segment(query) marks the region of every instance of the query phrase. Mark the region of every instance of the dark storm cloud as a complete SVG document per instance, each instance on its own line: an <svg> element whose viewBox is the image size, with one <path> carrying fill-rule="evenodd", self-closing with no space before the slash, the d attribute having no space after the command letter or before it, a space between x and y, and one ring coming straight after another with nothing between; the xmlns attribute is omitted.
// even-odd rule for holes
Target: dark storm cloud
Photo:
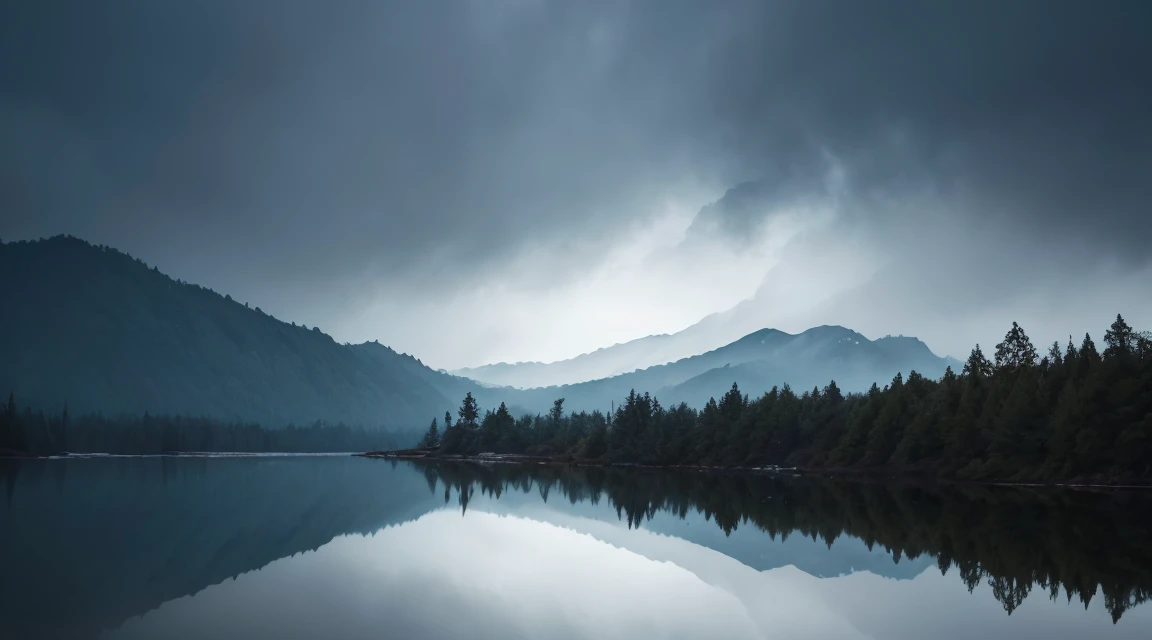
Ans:
<svg viewBox="0 0 1152 640"><path fill-rule="evenodd" d="M735 241L738 246L751 243L763 222L772 215L827 201L832 196L829 192L836 188L835 169L826 159L808 158L801 159L785 156L781 161L758 170L758 179L739 184L727 190L722 197L702 208L696 215L686 233L686 244L718 237Z"/></svg>
<svg viewBox="0 0 1152 640"><path fill-rule="evenodd" d="M619 26L631 20L625 8L526 3L305 3L276 2L125 3L30 3L6 9L2 38L3 123L6 236L70 231L134 249L156 243L181 253L180 240L236 262L249 255L253 268L288 277L380 267L395 269L424 257L472 267L529 240L542 241L609 219L685 173L678 167L684 127L659 115L669 76L638 60L621 62L618 50L644 44L624 38Z"/></svg>
<svg viewBox="0 0 1152 640"><path fill-rule="evenodd" d="M802 200L808 187L823 197L827 157L844 166L850 195L875 205L930 188L978 224L1006 219L1051 241L1083 243L1095 253L1147 259L1152 181L1152 66L1150 5L1138 1L884 2L353 2L149 2L17 2L0 9L0 235L6 238L70 232L122 247L218 285L420 275L444 281L470 274L525 247L584 239L596 248L624 219L651 214L652 204L690 179L726 187L753 181L776 203ZM740 234L755 220L755 208L735 208L737 220L717 223ZM847 209L883 217L880 205ZM573 255L591 260L596 250L578 249Z"/></svg>
<svg viewBox="0 0 1152 640"><path fill-rule="evenodd" d="M1009 217L1024 221L1036 233L1054 232L1097 244L1097 248L1147 256L1148 245L1139 234L1152 229L1147 203L1152 195L1152 82L1151 5L1137 2L815 2L758 5L758 16L742 21L745 26L726 49L732 64L716 66L711 84L719 119L730 122L743 158L777 160L774 149L793 156L819 147L841 159L854 189L888 196L927 186L964 207L977 221Z"/></svg>

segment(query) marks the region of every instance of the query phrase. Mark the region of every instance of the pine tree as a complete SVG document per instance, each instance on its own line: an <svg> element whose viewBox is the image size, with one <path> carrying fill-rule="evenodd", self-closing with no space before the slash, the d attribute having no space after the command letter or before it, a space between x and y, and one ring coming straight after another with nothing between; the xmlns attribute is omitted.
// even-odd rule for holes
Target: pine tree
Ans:
<svg viewBox="0 0 1152 640"><path fill-rule="evenodd" d="M843 401L844 397L842 392L833 379L824 389L823 396L828 404L834 406Z"/></svg>
<svg viewBox="0 0 1152 640"><path fill-rule="evenodd" d="M988 377L992 374L992 365L984 355L978 343L971 352L963 367L962 374L971 380L978 381Z"/></svg>
<svg viewBox="0 0 1152 640"><path fill-rule="evenodd" d="M458 412L459 419L458 426L474 429L478 427L479 409L477 402L470 392L467 393Z"/></svg>
<svg viewBox="0 0 1152 640"><path fill-rule="evenodd" d="M743 410L747 405L748 401L747 396L741 394L736 382L733 383L729 391L724 394L721 399L718 406L720 412L727 422L732 423L738 420Z"/></svg>
<svg viewBox="0 0 1152 640"><path fill-rule="evenodd" d="M1037 359L1037 352L1025 332L1017 323L1013 322L1012 327L1006 335L1004 341L998 344L995 356L995 369L1003 371L1016 371L1022 368L1033 366Z"/></svg>
<svg viewBox="0 0 1152 640"><path fill-rule="evenodd" d="M1137 335L1118 313L1116 319L1105 333L1104 341L1106 346L1104 356L1107 358L1128 356L1134 351L1137 343Z"/></svg>
<svg viewBox="0 0 1152 640"><path fill-rule="evenodd" d="M1082 342L1079 352L1081 357L1091 360L1099 360L1100 356L1093 340L1091 339L1090 334L1086 333Z"/></svg>
<svg viewBox="0 0 1152 640"><path fill-rule="evenodd" d="M436 419L434 417L423 439L422 444L423 448L435 448L439 446L440 442L440 435Z"/></svg>
<svg viewBox="0 0 1152 640"><path fill-rule="evenodd" d="M563 406L565 399L563 398L558 398L553 402L553 406L549 412L550 423L553 429L559 429L561 421L563 417Z"/></svg>
<svg viewBox="0 0 1152 640"><path fill-rule="evenodd" d="M876 419L875 424L870 433L864 459L867 464L878 465L886 463L893 454L904 433L908 393L901 374L897 373L885 394L885 401Z"/></svg>
<svg viewBox="0 0 1152 640"><path fill-rule="evenodd" d="M1100 356L1093 341L1088 333L1086 333L1076 356L1077 365L1076 372L1077 379L1082 381L1088 376L1089 372L1097 366L1100 362Z"/></svg>
<svg viewBox="0 0 1152 640"><path fill-rule="evenodd" d="M855 463L863 456L870 432L880 411L883 400L883 393L874 382L849 417L847 431L837 447L833 451L829 458L834 464L846 465Z"/></svg>
<svg viewBox="0 0 1152 640"><path fill-rule="evenodd" d="M503 401L497 409L485 415L483 439L487 446L498 446L502 451L507 446L516 422Z"/></svg>
<svg viewBox="0 0 1152 640"><path fill-rule="evenodd" d="M452 427L452 422L451 413L447 410L444 415L444 430L446 431Z"/></svg>

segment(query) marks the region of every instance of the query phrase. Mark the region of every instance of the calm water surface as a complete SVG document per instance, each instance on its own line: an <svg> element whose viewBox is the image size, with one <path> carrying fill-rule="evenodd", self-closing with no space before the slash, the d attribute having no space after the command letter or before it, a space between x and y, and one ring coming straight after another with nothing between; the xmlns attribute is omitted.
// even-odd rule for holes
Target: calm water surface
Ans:
<svg viewBox="0 0 1152 640"><path fill-rule="evenodd" d="M0 638L214 639L223 638L853 638L1152 638L1152 605L1142 604L1152 591L1152 498L1143 493L1098 493L997 488L935 488L748 475L456 464L395 463L347 457L288 458L143 458L54 460L0 463Z"/></svg>

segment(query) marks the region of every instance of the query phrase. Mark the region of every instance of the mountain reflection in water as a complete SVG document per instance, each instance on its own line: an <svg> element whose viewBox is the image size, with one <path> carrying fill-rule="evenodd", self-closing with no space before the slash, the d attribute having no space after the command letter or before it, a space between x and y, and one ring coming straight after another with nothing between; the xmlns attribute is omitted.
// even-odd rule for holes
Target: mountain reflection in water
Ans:
<svg viewBox="0 0 1152 640"><path fill-rule="evenodd" d="M5 496L0 512L0 636L5 637L275 637L594 637L666 635L676 637L797 637L1009 637L1038 632L1050 637L1148 637L1152 616L1142 606L1152 585L1152 501L1142 492L1107 493L998 487L928 487L752 475L455 463L393 463L355 458L180 458L6 461L0 467Z"/></svg>

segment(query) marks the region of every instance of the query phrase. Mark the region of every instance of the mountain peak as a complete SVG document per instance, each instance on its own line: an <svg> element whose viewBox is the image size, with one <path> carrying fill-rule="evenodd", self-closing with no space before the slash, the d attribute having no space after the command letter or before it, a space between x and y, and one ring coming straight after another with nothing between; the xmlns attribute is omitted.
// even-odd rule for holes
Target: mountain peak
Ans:
<svg viewBox="0 0 1152 640"><path fill-rule="evenodd" d="M806 330L797 335L804 336L827 338L849 338L867 340L864 336L855 331L840 325L821 325Z"/></svg>

